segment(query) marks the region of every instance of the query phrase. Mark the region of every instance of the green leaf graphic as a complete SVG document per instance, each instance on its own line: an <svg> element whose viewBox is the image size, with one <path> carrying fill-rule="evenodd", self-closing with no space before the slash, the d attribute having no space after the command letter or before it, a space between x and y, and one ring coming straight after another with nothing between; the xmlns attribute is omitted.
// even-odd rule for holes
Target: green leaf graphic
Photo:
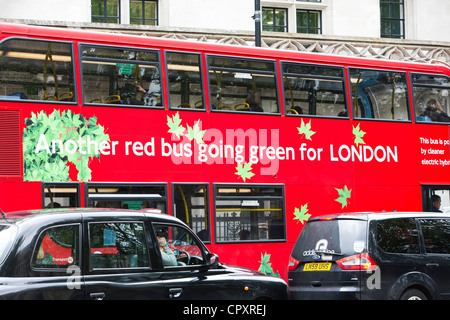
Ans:
<svg viewBox="0 0 450 320"><path fill-rule="evenodd" d="M311 136L315 134L317 132L312 131L311 128L311 119L306 125L303 121L303 118L301 121L301 127L297 127L299 135L304 135L307 140L312 140L311 137Z"/></svg>
<svg viewBox="0 0 450 320"><path fill-rule="evenodd" d="M362 137L367 133L361 130L360 129L360 124L358 124L355 128L354 126L352 131L354 136L355 136L354 142L358 147L358 144L366 144L362 138Z"/></svg>
<svg viewBox="0 0 450 320"><path fill-rule="evenodd" d="M260 262L261 264L258 270L260 272L266 275L280 277L278 270L275 274L274 272L271 265L270 260L271 255L266 253L263 255L261 252L261 260Z"/></svg>
<svg viewBox="0 0 450 320"><path fill-rule="evenodd" d="M299 208L301 209L295 208L294 212L295 218L294 216L294 220L298 220L297 223L300 222L303 224L312 216L308 212L307 204L306 204L300 207L302 208Z"/></svg>
<svg viewBox="0 0 450 320"><path fill-rule="evenodd" d="M195 139L195 141L199 144L204 144L203 137L206 132L206 130L200 130L200 129L199 125L200 121L199 119L194 125L192 128L188 125L187 126L188 132L186 136L191 140Z"/></svg>
<svg viewBox="0 0 450 320"><path fill-rule="evenodd" d="M347 188L346 184L343 189L334 188L338 191L339 197L334 200L342 204L342 208L346 207L348 204L348 200L351 196L351 192L352 190Z"/></svg>
<svg viewBox="0 0 450 320"><path fill-rule="evenodd" d="M237 172L235 174L241 177L245 183L246 178L247 179L248 179L252 178L255 174L251 172L252 168L252 164L250 163L246 163L242 164L238 164L236 168Z"/></svg>
<svg viewBox="0 0 450 320"><path fill-rule="evenodd" d="M78 181L87 181L91 180L91 170L88 166L91 159L96 158L100 159L100 153L96 153L93 146L88 153L88 138L91 146L95 142L98 147L102 141L110 141L109 135L105 133L105 128L97 123L97 117L86 118L82 115L73 113L71 110L63 111L55 110L48 115L43 111L36 113L31 113L30 118L25 118L25 127L23 131L23 149L24 171L24 181L70 181L68 163L73 163L78 171L77 178ZM59 147L73 139L72 145L81 145L83 149L83 154L78 148L73 152L67 152ZM36 151L39 141L44 142L41 137L45 138L45 143L48 144L48 150L40 150L37 154ZM54 151L51 144L52 141L60 141L56 143Z"/></svg>
<svg viewBox="0 0 450 320"><path fill-rule="evenodd" d="M185 131L185 128L181 125L181 120L179 116L178 111L172 118L168 116L167 117L167 124L169 128L168 132L174 134L178 137L176 138L180 138L180 135L183 135Z"/></svg>

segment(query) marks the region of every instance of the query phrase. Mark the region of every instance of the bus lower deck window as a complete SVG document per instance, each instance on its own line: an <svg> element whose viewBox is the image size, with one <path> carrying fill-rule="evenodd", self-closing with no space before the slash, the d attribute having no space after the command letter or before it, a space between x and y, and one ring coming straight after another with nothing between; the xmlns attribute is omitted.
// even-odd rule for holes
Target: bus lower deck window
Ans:
<svg viewBox="0 0 450 320"><path fill-rule="evenodd" d="M284 191L282 186L237 186L219 185L215 187L215 236L217 242L243 242L250 241L255 242L281 241L285 239Z"/></svg>

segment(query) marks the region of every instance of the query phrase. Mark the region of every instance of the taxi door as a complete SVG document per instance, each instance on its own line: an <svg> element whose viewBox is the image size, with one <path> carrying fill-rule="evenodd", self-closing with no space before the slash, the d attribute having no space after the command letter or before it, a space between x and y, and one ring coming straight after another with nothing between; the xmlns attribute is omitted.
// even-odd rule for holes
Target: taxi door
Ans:
<svg viewBox="0 0 450 320"><path fill-rule="evenodd" d="M207 300L232 299L238 296L236 285L233 279L227 275L228 271L225 269L214 268L208 259L219 259L215 256L210 254L197 238L193 234L190 230L178 225L162 224L154 224L155 237L158 244L163 278L165 289L164 294L166 298L186 300L198 299Z"/></svg>
<svg viewBox="0 0 450 320"><path fill-rule="evenodd" d="M86 270L84 279L86 294L85 299L101 300L122 299L130 300L143 299L166 299L163 294L164 286L161 272L154 272L151 263L150 254L154 251L149 246L148 236L144 220L129 219L117 221L111 221L111 218L104 217L103 221L97 219L85 222L87 241L88 245L85 251Z"/></svg>

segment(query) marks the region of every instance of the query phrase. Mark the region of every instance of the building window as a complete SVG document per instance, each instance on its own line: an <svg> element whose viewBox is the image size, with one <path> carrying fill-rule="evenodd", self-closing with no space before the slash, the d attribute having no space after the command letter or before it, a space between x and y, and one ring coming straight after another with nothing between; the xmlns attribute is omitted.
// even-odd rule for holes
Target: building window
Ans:
<svg viewBox="0 0 450 320"><path fill-rule="evenodd" d="M109 23L120 23L120 9L119 0L92 0L91 5L91 16L92 22Z"/></svg>
<svg viewBox="0 0 450 320"><path fill-rule="evenodd" d="M381 20L381 37L386 38L395 38L404 39L405 37L404 0L380 0Z"/></svg>
<svg viewBox="0 0 450 320"><path fill-rule="evenodd" d="M302 10L297 10L297 33L322 34L321 11L311 10L306 10L300 9Z"/></svg>
<svg viewBox="0 0 450 320"><path fill-rule="evenodd" d="M287 32L287 9L275 8L262 8L262 30L264 31Z"/></svg>
<svg viewBox="0 0 450 320"><path fill-rule="evenodd" d="M154 25L154 26L158 25L158 5L157 1L135 0L130 0L130 24Z"/></svg>

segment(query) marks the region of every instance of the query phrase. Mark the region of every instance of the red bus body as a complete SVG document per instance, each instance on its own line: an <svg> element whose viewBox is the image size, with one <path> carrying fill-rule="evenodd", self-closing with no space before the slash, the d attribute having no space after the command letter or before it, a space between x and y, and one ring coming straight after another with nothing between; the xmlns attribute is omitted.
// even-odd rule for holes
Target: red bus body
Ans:
<svg viewBox="0 0 450 320"><path fill-rule="evenodd" d="M208 197L205 201L209 216L205 227L210 233L209 249L220 256L222 262L275 273L286 279L290 252L307 218L331 213L361 211L423 211L423 186L450 186L449 123L425 123L416 121L412 90L412 73L450 76L450 69L442 64L423 64L325 55L314 53L295 52L113 34L6 24L0 24L1 41L13 38L28 38L67 42L72 45L75 74L75 96L72 103L38 101L0 100L0 114L5 114L0 125L2 135L9 131L8 111L18 114L20 127L7 140L16 139L11 148L21 153L2 152L8 156L0 162L4 169L0 178L0 208L6 213L17 210L44 208L43 180L25 181L23 133L28 126L26 120L43 111L46 116L71 110L72 114L82 114L85 120L95 117L109 138L109 144L104 144L101 155L87 160L91 173L87 180L80 181L75 164L68 162L69 180L79 184L80 207L86 207L88 189L83 186L87 183L97 182L121 185L145 183L158 183L166 187L167 214L173 214L174 184L201 184L207 187ZM157 50L161 59L163 108L128 107L88 104L83 103L82 92L80 44L92 44L104 46L139 48ZM280 113L262 113L226 112L213 110L209 88L206 82L208 66L206 62L208 55L227 56L274 61ZM255 240L217 241L216 201L216 185L243 188L247 186L282 187L282 206L276 208L282 216L282 236L274 241L261 239ZM297 62L310 65L343 67L345 77L345 104L350 114L345 117L296 116L286 111L280 67L282 62ZM350 68L359 68L396 71L406 74L409 120L395 121L358 118L353 115L351 84L348 73ZM200 54L205 108L201 110L168 107L168 91L164 60L167 50ZM174 121L176 115L181 120L178 124L198 132L206 130L202 137L206 148L201 155L198 150L199 143L184 136L181 140L169 131L168 120ZM249 163L252 155L252 168L239 175L235 147L240 136L243 149L244 163ZM8 174L9 160L19 164L20 171ZM221 148L231 146L226 157ZM40 150L45 152L45 145L41 141ZM67 150L73 150L77 145L72 143ZM0 136L0 154L2 144L7 145ZM306 129L306 134L300 132L302 127ZM69 134L70 128L60 134ZM355 143L358 133L361 140ZM268 221L265 230L271 227Z"/></svg>

